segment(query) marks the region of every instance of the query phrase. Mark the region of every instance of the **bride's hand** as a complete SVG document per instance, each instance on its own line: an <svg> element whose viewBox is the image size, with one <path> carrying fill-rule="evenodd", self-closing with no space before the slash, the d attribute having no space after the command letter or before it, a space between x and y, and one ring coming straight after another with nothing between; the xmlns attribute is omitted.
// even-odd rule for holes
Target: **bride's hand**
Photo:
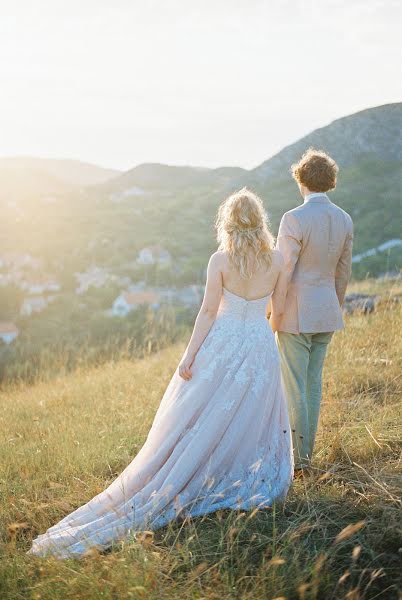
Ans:
<svg viewBox="0 0 402 600"><path fill-rule="evenodd" d="M275 320L275 317L271 315L270 319L269 317L269 322L273 332L277 332L279 328L279 324L280 324L276 318Z"/></svg>
<svg viewBox="0 0 402 600"><path fill-rule="evenodd" d="M182 359L179 365L179 374L184 380L189 381L192 377L191 368L194 361L195 356L190 356L185 354Z"/></svg>

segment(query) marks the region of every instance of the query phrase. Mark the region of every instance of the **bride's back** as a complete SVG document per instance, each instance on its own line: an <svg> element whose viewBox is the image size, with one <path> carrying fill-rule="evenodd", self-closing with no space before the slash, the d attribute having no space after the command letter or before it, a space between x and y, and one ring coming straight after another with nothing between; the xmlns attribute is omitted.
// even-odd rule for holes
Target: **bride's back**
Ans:
<svg viewBox="0 0 402 600"><path fill-rule="evenodd" d="M222 251L222 279L223 287L230 292L248 300L255 300L267 296L272 293L275 287L280 269L281 262L279 259L277 250L272 250L272 261L269 268L264 263L260 266L256 265L250 278L243 277L235 266L233 266L227 253Z"/></svg>
<svg viewBox="0 0 402 600"><path fill-rule="evenodd" d="M230 196L222 203L219 209L216 225L218 237L222 279L223 286L229 291L248 300L258 299L267 296L274 290L280 269L281 262L277 251L272 248L274 240L268 226L267 217L261 199L246 187Z"/></svg>

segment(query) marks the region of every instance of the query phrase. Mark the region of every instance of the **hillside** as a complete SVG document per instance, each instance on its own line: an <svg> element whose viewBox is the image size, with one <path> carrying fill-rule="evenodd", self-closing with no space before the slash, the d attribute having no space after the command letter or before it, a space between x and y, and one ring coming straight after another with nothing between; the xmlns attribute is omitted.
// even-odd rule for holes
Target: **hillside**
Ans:
<svg viewBox="0 0 402 600"><path fill-rule="evenodd" d="M265 202L275 235L283 213L301 202L297 188L289 173L289 165L311 142L333 151L341 166L339 184L330 197L353 216L355 227L353 277L359 279L399 271L402 265L402 247L399 241L401 216L400 187L401 174L400 151L396 146L397 116L401 117L402 103L368 110L339 120L311 134L252 171L229 167L206 169L160 165L140 165L101 184L82 187L63 182L48 171L0 169L0 208L2 216L0 231L0 321L20 332L11 345L0 345L0 374L34 376L51 347L65 353L65 360L71 369L83 355L110 357L129 340L139 351L148 346L156 350L160 336L168 343L175 339L176 330L191 323L198 306L199 290L205 281L205 270L209 256L216 248L214 221L218 205L229 193L246 185L257 191ZM155 299L155 313L139 306L123 319L110 313L121 293L145 290ZM140 260L141 252L148 256L152 249L166 260ZM87 281L83 289L78 282ZM43 285L53 288L44 292Z"/></svg>
<svg viewBox="0 0 402 600"><path fill-rule="evenodd" d="M48 171L39 171L36 184L34 173L15 168L13 181L9 186L2 176L0 160L0 197L4 202L4 226L1 236L2 247L9 251L18 246L24 252L51 254L54 260L72 253L85 265L94 260L114 264L127 262L145 245L159 244L167 248L175 258L190 268L203 269L214 244L213 221L218 205L227 194L247 184L260 193L267 207L275 234L282 213L302 202L289 172L290 165L311 144L328 150L341 165L338 187L331 195L332 199L351 214L355 222L355 253L362 253L391 239L400 237L400 208L401 148L398 142L401 137L402 107L400 103L369 109L341 119L308 135L251 171L230 167L207 169L151 164L140 165L122 174L99 170L98 176L109 178L105 183L75 190L71 183L75 177L67 174L69 161L50 161ZM400 257L392 255L375 264L374 275L389 266L392 270ZM360 264L357 273L360 277L372 270L368 259ZM48 195L58 205L49 209ZM74 165L82 174L83 164ZM38 196L42 201L43 207L37 207ZM97 246L99 251L98 258L94 250ZM60 170L63 165L64 182ZM27 197L30 188L32 197Z"/></svg>
<svg viewBox="0 0 402 600"><path fill-rule="evenodd" d="M63 185L81 187L100 184L120 174L118 170L103 168L93 164L76 160L60 159L52 159L28 157L12 157L8 158L0 158L0 172L4 176L0 181L2 189L5 184L11 190L14 181L12 177L23 179L30 173L31 184L36 190L33 174L37 173L39 178L40 173L45 173L51 178L59 182L59 188ZM47 189L42 185L41 193L51 193L55 191L54 183ZM6 173L10 178L10 184L5 181Z"/></svg>
<svg viewBox="0 0 402 600"><path fill-rule="evenodd" d="M376 314L348 317L346 331L335 335L325 367L323 408L318 435L313 475L294 483L284 507L248 513L223 512L183 524L176 524L152 534L140 534L104 555L93 554L82 561L39 560L25 554L33 537L102 490L130 462L143 443L164 390L184 348L178 344L141 361L123 360L110 362L97 368L84 368L47 382L3 388L0 421L0 595L1 599L40 598L47 600L86 598L146 598L150 600L241 598L252 600L272 598L373 600L377 598L397 600L400 580L400 506L398 476L400 469L400 421L397 413L400 394L398 336L402 325L401 304L385 302Z"/></svg>
<svg viewBox="0 0 402 600"><path fill-rule="evenodd" d="M212 185L222 187L227 184L244 176L248 171L237 167L222 167L215 169L187 166L171 166L162 164L150 163L145 163L125 172L119 176L112 179L99 189L99 191L115 192L137 187L145 193L158 192L164 194L169 194L173 192L179 192L191 188L202 191Z"/></svg>
<svg viewBox="0 0 402 600"><path fill-rule="evenodd" d="M301 202L297 188L290 175L290 166L310 146L326 149L337 161L341 168L338 187L331 195L332 200L350 213L355 222L355 252L360 253L394 238L400 237L400 183L402 176L402 102L368 109L338 120L309 134L250 171L236 168L204 169L189 167L170 167L166 165L141 165L112 180L98 191L116 199L116 191L124 201L124 189L131 209L133 200L139 212L146 214L147 228L153 228L153 237L177 253L185 254L191 247L186 229L196 223L197 231L192 234L201 264L207 260L207 254L213 246L211 227L218 203L229 193L245 185L255 190L262 196L270 216L275 234L283 213ZM387 269L392 270L402 263L401 250L395 250L389 255L363 261L355 270L356 276L363 277L368 273L377 274ZM197 241L202 234L204 242Z"/></svg>
<svg viewBox="0 0 402 600"><path fill-rule="evenodd" d="M340 166L349 166L358 164L363 161L379 160L383 162L402 162L402 103L395 103L367 109L336 120L324 127L317 129L291 145L286 147L277 154L249 172L251 176L265 181L271 177L283 177L289 168L308 147L324 148L337 161Z"/></svg>
<svg viewBox="0 0 402 600"><path fill-rule="evenodd" d="M402 179L402 102L368 109L335 121L327 126L316 130L280 152L247 174L243 182L259 192L265 200L275 228L283 213L301 202L289 172L291 164L297 160L309 146L325 149L340 164L340 174L336 190L330 194L331 199L352 215L355 227L354 252L357 254L391 239L400 237L401 207L400 183ZM373 274L386 270L387 256L383 256L382 261L366 260L355 270L355 274L363 277L369 272ZM392 269L397 262L402 266L402 253L396 250L391 257Z"/></svg>
<svg viewBox="0 0 402 600"><path fill-rule="evenodd" d="M63 182L49 171L29 166L23 167L19 167L7 166L7 162L0 161L0 199L3 218L7 218L8 208L14 206L19 209L26 202L36 202L42 198L50 198L56 196L64 196L71 186ZM13 236L13 230L9 230L9 234Z"/></svg>

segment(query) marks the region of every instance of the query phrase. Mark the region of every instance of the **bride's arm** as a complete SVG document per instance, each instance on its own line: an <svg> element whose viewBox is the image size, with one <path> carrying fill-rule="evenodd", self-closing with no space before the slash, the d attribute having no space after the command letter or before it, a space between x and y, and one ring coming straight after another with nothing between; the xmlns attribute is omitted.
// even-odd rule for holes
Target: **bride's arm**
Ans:
<svg viewBox="0 0 402 600"><path fill-rule="evenodd" d="M211 256L208 266L206 287L203 301L194 325L193 332L186 350L179 366L179 374L183 379L188 380L192 378L191 368L192 364L199 349L209 332L215 320L217 313L222 293L222 285L221 254L218 252Z"/></svg>

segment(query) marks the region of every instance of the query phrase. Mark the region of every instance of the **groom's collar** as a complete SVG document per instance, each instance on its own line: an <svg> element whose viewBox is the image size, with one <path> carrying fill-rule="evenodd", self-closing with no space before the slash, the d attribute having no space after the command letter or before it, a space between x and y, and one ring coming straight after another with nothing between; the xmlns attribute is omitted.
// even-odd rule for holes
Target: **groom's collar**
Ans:
<svg viewBox="0 0 402 600"><path fill-rule="evenodd" d="M307 194L304 198L304 203L311 202L320 202L325 203L330 201L328 197L325 193L309 193L311 194Z"/></svg>

